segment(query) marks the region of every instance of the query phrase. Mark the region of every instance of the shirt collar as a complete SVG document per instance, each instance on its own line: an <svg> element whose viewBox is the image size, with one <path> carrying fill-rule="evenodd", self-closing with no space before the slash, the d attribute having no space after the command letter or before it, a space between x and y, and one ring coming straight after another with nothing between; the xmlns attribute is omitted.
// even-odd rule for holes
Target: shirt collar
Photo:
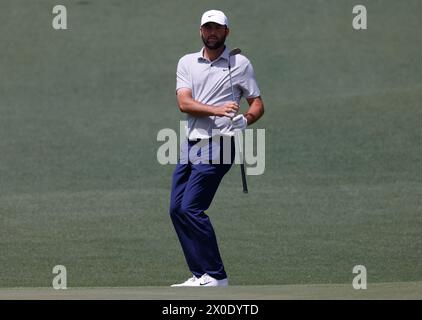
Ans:
<svg viewBox="0 0 422 320"><path fill-rule="evenodd" d="M229 50L227 46L225 46L225 49L219 57L213 61L212 61L213 63L221 59L225 59L225 60L229 61ZM198 62L209 62L209 60L208 60L203 57L204 47L198 52Z"/></svg>

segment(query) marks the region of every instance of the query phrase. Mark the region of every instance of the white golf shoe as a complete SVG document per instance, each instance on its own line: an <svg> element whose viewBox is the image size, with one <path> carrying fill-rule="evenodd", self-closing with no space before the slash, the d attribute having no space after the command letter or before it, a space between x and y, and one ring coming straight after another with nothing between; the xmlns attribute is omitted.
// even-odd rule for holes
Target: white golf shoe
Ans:
<svg viewBox="0 0 422 320"><path fill-rule="evenodd" d="M199 279L201 278L197 278L194 274L193 276L184 282L179 284L174 284L170 286L172 287L194 287L199 286Z"/></svg>
<svg viewBox="0 0 422 320"><path fill-rule="evenodd" d="M179 284L174 284L170 286L173 287L207 287L205 286L214 287L227 287L228 285L228 280L227 278L219 280L216 279L212 277L207 274L205 274L199 278L194 275L190 278L184 282Z"/></svg>
<svg viewBox="0 0 422 320"><path fill-rule="evenodd" d="M200 278L198 280L198 286L203 286L222 287L227 287L228 285L228 280L227 278L219 280L216 279L212 277L207 274L205 274Z"/></svg>

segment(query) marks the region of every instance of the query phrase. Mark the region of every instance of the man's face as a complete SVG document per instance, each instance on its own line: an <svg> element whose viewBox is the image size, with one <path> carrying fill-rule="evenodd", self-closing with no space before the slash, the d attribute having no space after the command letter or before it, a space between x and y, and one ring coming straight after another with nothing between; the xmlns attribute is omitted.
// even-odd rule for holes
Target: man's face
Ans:
<svg viewBox="0 0 422 320"><path fill-rule="evenodd" d="M217 24L218 23L209 22L200 27L200 31L201 37L204 44L208 49L215 50L221 48L224 44L227 36L229 32L228 26Z"/></svg>

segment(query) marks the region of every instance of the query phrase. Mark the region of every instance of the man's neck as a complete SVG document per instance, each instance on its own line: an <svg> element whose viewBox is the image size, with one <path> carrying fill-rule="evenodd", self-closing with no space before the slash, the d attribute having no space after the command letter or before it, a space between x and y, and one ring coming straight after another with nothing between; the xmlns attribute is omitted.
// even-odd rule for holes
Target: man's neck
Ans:
<svg viewBox="0 0 422 320"><path fill-rule="evenodd" d="M224 51L225 50L225 46L221 46L223 47L213 50L206 47L204 47L204 58L208 59L209 61L213 61L219 57Z"/></svg>

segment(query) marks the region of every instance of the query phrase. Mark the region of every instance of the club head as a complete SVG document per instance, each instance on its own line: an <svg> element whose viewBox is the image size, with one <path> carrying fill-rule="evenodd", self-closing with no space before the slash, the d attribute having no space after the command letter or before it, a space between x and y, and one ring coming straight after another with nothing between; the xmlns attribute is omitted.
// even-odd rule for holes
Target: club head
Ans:
<svg viewBox="0 0 422 320"><path fill-rule="evenodd" d="M241 53L241 49L239 48L234 48L234 49L230 51L229 56L233 56Z"/></svg>

